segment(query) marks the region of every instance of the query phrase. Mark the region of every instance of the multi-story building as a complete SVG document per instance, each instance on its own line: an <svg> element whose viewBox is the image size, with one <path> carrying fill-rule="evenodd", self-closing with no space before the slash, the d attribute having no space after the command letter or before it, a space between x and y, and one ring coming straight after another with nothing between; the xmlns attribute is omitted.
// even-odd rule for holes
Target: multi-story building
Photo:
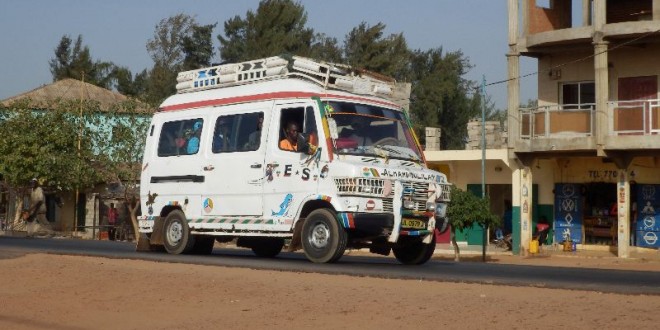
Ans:
<svg viewBox="0 0 660 330"><path fill-rule="evenodd" d="M551 221L555 243L570 239L578 244L616 250L621 258L640 247L660 247L660 98L658 91L658 77L660 70L660 0L508 0L508 151L509 159L515 160L512 173L514 233L521 247L528 246L533 233L534 214L546 215ZM535 58L538 63L538 81L538 105L530 108L521 107L520 86L524 81L519 70L521 57ZM532 212L532 200L539 209Z"/></svg>

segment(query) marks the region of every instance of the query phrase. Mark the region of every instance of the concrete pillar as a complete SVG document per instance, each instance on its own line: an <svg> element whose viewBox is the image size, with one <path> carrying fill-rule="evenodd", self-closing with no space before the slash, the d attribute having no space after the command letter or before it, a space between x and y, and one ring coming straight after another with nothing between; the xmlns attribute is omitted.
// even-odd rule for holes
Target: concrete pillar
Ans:
<svg viewBox="0 0 660 330"><path fill-rule="evenodd" d="M508 93L507 123L508 129L508 143L509 150L512 150L515 141L519 140L519 124L518 109L520 102L520 83L519 79L520 73L520 53L518 49L518 26L519 4L517 0L508 0L509 12L509 26L508 37L509 51L507 55L508 75L507 89ZM523 1L523 8L525 8L526 1ZM523 17L526 17L527 13L523 13Z"/></svg>
<svg viewBox="0 0 660 330"><path fill-rule="evenodd" d="M582 26L587 26L591 25L591 0L582 0Z"/></svg>
<svg viewBox="0 0 660 330"><path fill-rule="evenodd" d="M652 7L652 19L655 21L660 20L660 0L653 0Z"/></svg>
<svg viewBox="0 0 660 330"><path fill-rule="evenodd" d="M618 222L617 227L618 257L623 258L629 257L630 233L630 199L631 196L630 191L629 175L627 169L618 169L617 198L617 213L618 211L617 220Z"/></svg>
<svg viewBox="0 0 660 330"><path fill-rule="evenodd" d="M597 151L600 156L604 155L603 149L605 140L608 134L609 120L607 103L609 96L608 58L607 49L608 51L608 42L602 41L594 42L594 51L595 55L594 59L595 79L595 87L596 109L594 121L594 134L597 147Z"/></svg>
<svg viewBox="0 0 660 330"><path fill-rule="evenodd" d="M533 232L532 225L532 220L533 182L532 177L533 179L531 168L527 166L521 169L520 184L520 203L521 207L520 216L520 243L522 254L527 255Z"/></svg>
<svg viewBox="0 0 660 330"><path fill-rule="evenodd" d="M516 166L511 167L512 173L512 200L511 198L512 206L512 251L514 255L521 255L523 251L520 250L521 244L520 236L521 231L520 228L521 220L521 183L520 185L521 179L522 169ZM516 162L511 162L512 165L516 165Z"/></svg>
<svg viewBox="0 0 660 330"><path fill-rule="evenodd" d="M515 23L516 27L515 28L516 37L517 39L518 27L518 17L521 11L522 13L521 17L522 21L521 23L522 25L522 35L526 36L529 32L529 0L523 0L519 2L518 0L509 0L509 19L511 25L511 22L512 18L515 18ZM511 33L511 26L510 24L510 28L509 33ZM522 3L522 7L520 7L520 3ZM512 7L513 9L514 12L512 12Z"/></svg>
<svg viewBox="0 0 660 330"><path fill-rule="evenodd" d="M599 32L603 30L603 27L606 23L606 2L608 1L602 0L594 0L593 3L593 22L594 32Z"/></svg>
<svg viewBox="0 0 660 330"><path fill-rule="evenodd" d="M594 133L597 150L599 156L604 156L604 140L608 133L607 106L609 86L608 79L608 42L604 40L602 31L606 21L606 1L603 0L593 1L594 19L593 25L594 31L593 35L594 55L595 86L596 110L594 121Z"/></svg>

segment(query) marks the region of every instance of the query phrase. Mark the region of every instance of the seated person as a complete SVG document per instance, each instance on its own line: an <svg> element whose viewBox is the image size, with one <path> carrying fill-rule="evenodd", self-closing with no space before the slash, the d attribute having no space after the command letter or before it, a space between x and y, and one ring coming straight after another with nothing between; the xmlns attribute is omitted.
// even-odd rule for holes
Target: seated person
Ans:
<svg viewBox="0 0 660 330"><path fill-rule="evenodd" d="M257 120L257 127L255 131L251 133L248 137L248 142L244 145L243 149L246 150L256 150L259 148L262 128L263 126L263 117L261 114Z"/></svg>
<svg viewBox="0 0 660 330"><path fill-rule="evenodd" d="M214 153L223 152L229 151L231 147L230 135L228 122L223 119L219 119L218 123L216 127L216 131L213 140L213 144L212 149Z"/></svg>
<svg viewBox="0 0 660 330"><path fill-rule="evenodd" d="M280 149L288 151L297 151L298 149L297 142L299 129L298 125L294 122L288 122L285 129L285 138L280 141L279 145Z"/></svg>
<svg viewBox="0 0 660 330"><path fill-rule="evenodd" d="M193 132L192 130L191 136L187 142L187 154L196 154L199 149L200 138L199 138L201 134L202 123L200 122L196 122L193 127Z"/></svg>
<svg viewBox="0 0 660 330"><path fill-rule="evenodd" d="M373 143L370 137L366 135L365 129L362 124L363 123L358 122L354 122L350 124L350 128L344 128L341 132L340 137L347 138L354 140L358 143L358 146L371 146Z"/></svg>

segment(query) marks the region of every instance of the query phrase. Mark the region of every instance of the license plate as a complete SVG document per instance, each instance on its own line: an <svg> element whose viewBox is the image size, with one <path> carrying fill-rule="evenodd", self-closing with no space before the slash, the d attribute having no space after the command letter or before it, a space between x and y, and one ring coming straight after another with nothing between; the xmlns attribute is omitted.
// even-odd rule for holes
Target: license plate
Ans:
<svg viewBox="0 0 660 330"><path fill-rule="evenodd" d="M408 228L421 229L425 229L427 224L423 221L414 219L402 219L402 222L401 227Z"/></svg>

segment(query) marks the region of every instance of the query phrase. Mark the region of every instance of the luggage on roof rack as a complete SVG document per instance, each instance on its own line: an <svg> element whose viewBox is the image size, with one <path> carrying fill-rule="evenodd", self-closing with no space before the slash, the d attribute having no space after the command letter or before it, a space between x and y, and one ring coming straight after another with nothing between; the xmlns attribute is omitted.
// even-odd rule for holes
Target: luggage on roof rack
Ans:
<svg viewBox="0 0 660 330"><path fill-rule="evenodd" d="M395 79L364 70L357 70L345 65L325 62L303 57L293 56L289 59L279 56L265 58L237 63L225 64L199 69L182 72L177 75L177 93L184 93L202 90L222 88L253 83L260 81L288 78L297 78L313 82L325 88L341 90L357 94L379 96L393 100L407 99L410 92L410 84L397 84Z"/></svg>

